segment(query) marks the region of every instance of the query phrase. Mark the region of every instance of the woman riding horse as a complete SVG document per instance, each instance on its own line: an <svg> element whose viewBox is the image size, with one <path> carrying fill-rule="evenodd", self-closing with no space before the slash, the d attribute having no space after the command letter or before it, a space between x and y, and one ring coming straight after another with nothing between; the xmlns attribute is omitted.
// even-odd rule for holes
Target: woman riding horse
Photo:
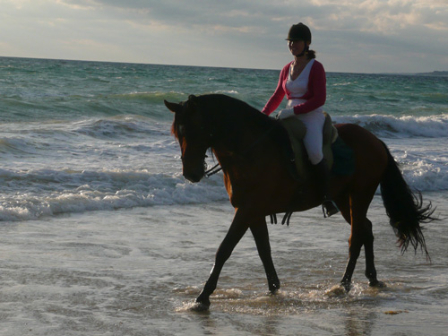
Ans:
<svg viewBox="0 0 448 336"><path fill-rule="evenodd" d="M193 182L199 182L205 174L204 162L207 150L211 148L223 170L224 181L231 203L235 209L235 216L227 233L216 254L214 267L201 293L196 300L198 310L208 309L210 305L210 296L216 288L221 270L237 244L249 228L253 233L259 254L264 266L270 291L274 294L281 286L272 260L266 216L289 211L304 211L322 204L322 199L314 181L296 181L288 172L288 161L282 153L282 139L287 139L286 132L278 120L270 118L242 101L223 95L214 95L192 96L185 102L180 104L164 102L168 109L175 113L172 131L180 145L184 177ZM340 137L353 150L355 158L355 170L351 176L333 176L329 191L345 219L351 226L351 234L349 240L349 260L341 284L346 290L350 289L352 276L363 245L365 249L366 263L366 275L371 286L383 286L377 278L374 260L372 224L367 217L367 210L379 185L386 211L403 252L411 245L416 249L420 247L427 254L426 243L419 224L433 220L431 205L423 206L421 198L412 193L403 178L397 164L384 143L366 129L353 124L336 125Z"/></svg>
<svg viewBox="0 0 448 336"><path fill-rule="evenodd" d="M323 127L325 120L323 108L326 98L326 77L324 68L321 63L315 60L315 52L309 49L312 38L310 29L302 23L297 23L290 28L287 39L290 52L294 57L294 61L290 62L282 69L276 90L266 104L262 111L265 115L269 115L280 105L286 93L288 100L287 107L279 112L278 119L284 119L294 117L302 121L306 128L306 132L303 142L309 158L317 175L320 191L323 196L323 204L324 216L328 217L335 214L339 211L336 205L331 199L329 192L330 170L322 150Z"/></svg>

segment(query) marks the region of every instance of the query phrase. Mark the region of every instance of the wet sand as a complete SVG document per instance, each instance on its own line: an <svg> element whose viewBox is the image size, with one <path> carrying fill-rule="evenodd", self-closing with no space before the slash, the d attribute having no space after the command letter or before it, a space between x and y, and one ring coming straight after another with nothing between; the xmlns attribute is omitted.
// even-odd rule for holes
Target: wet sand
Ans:
<svg viewBox="0 0 448 336"><path fill-rule="evenodd" d="M448 239L446 197L440 194L425 195L439 206L437 212L443 219L430 225L425 232L432 263L427 262L422 254L411 251L401 255L379 199L375 198L369 213L374 224L376 263L379 276L388 286L383 289L369 288L364 274L364 256L360 258L355 272L353 288L349 294L339 295L331 290L342 276L347 258L348 227L339 216L324 220L318 208L292 216L291 227L269 226L274 261L282 284L280 292L274 296L268 295L264 272L252 238L248 232L225 266L208 313L192 313L188 308L200 291L210 271L216 250L227 230L234 212L226 202L200 206L166 206L60 216L34 221L3 223L0 227L0 335L202 335L446 335L448 307Z"/></svg>

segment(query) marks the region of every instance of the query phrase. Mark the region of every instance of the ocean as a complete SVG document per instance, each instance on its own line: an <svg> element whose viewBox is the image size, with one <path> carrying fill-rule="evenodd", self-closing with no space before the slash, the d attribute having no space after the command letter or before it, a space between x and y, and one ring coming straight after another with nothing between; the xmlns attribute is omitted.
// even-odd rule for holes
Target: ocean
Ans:
<svg viewBox="0 0 448 336"><path fill-rule="evenodd" d="M348 295L334 296L328 290L340 281L347 261L349 228L340 216L323 219L319 208L294 214L290 226L269 226L274 262L283 286L278 295L269 297L263 269L252 238L247 233L225 266L209 313L198 314L188 310L189 305L199 293L213 264L214 255L233 217L220 173L193 185L182 177L179 146L170 132L173 115L163 105L163 99L174 102L186 100L190 94L223 93L244 101L261 110L277 84L279 70L264 70L11 58L0 57L0 277L0 335L413 335L446 335L448 308L448 113L448 77L431 75L327 73L327 100L325 108L335 123L354 123L369 129L389 146L411 188L420 190L426 202L432 202L439 220L425 226L425 232L431 263L423 255L411 252L401 255L378 192L368 214L374 225L376 261L379 278L387 284L386 289L370 289L364 276L362 255L355 273L353 290Z"/></svg>

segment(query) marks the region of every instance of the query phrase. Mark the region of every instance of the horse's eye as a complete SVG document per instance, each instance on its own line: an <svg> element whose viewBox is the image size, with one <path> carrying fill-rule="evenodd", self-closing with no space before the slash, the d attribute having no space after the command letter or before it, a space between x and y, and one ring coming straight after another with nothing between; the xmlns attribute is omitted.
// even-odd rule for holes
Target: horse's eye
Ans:
<svg viewBox="0 0 448 336"><path fill-rule="evenodd" d="M185 126L183 125L179 125L178 130L180 135L183 135L181 136L185 135Z"/></svg>

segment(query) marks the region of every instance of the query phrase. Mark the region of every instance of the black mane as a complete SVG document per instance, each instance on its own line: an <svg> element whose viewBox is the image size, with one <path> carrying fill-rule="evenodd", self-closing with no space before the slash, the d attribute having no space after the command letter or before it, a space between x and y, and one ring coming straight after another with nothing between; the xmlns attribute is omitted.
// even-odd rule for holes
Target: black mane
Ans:
<svg viewBox="0 0 448 336"><path fill-rule="evenodd" d="M225 114L228 118L223 118L231 122L246 122L248 121L262 127L267 127L272 126L273 119L270 118L257 109L245 102L236 98L222 94L208 94L195 97L191 95L189 101L192 99L197 99L208 108L210 109L210 113L214 114L221 113Z"/></svg>
<svg viewBox="0 0 448 336"><path fill-rule="evenodd" d="M243 101L223 94L208 94L199 96L190 96L186 104L191 103L195 105L196 110L200 111L202 117L206 125L211 128L210 131L217 137L222 137L230 135L231 147L237 148L244 133L252 130L264 133L269 132L269 137L280 145L284 145L284 140L288 141L285 130L278 121L267 116L257 109Z"/></svg>

